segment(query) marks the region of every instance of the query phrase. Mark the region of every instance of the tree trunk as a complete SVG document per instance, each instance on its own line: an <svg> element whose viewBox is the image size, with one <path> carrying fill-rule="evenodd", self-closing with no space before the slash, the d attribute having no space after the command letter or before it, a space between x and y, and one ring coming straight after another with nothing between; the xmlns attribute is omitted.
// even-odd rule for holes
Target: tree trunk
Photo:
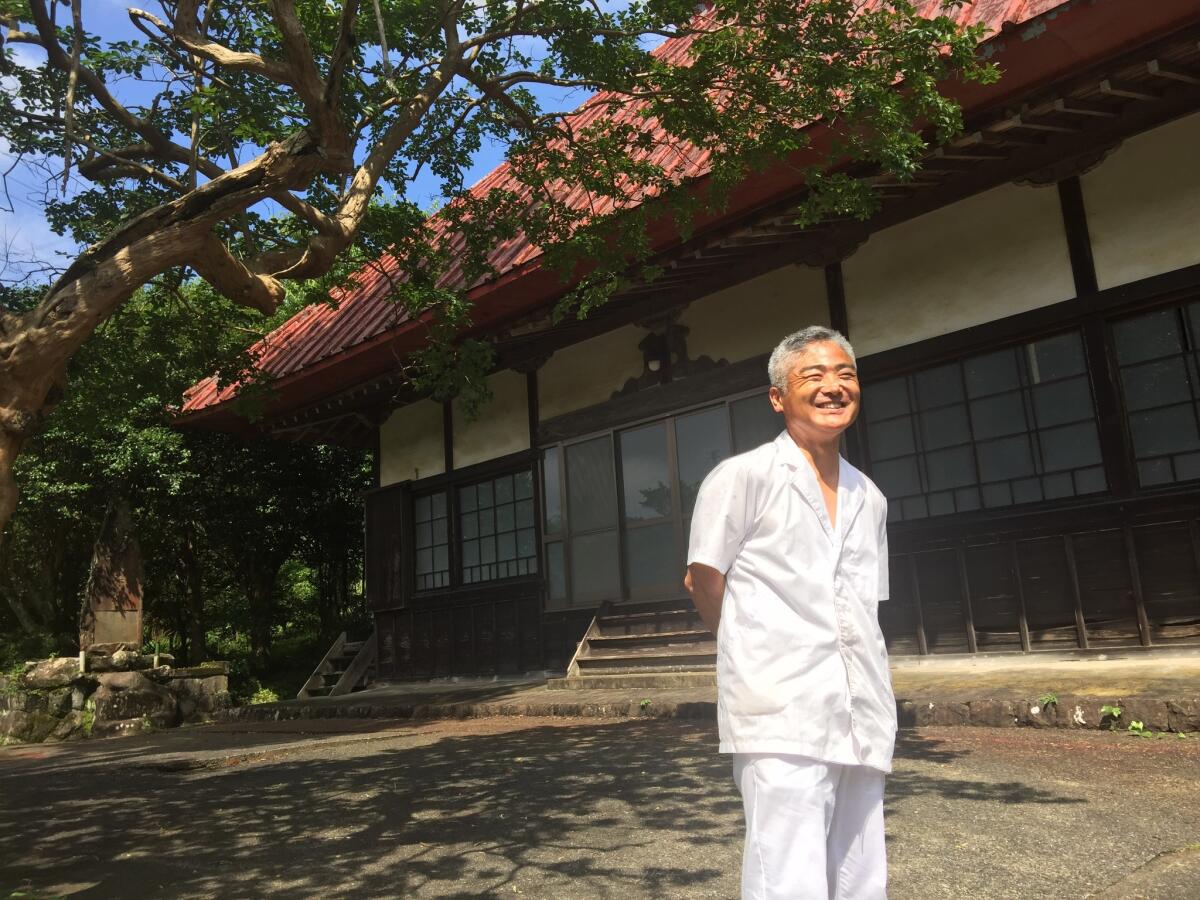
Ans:
<svg viewBox="0 0 1200 900"><path fill-rule="evenodd" d="M250 614L250 638L252 665L258 672L264 672L269 668L274 618L274 588L279 565L268 565L261 567L252 565L246 585Z"/></svg>
<svg viewBox="0 0 1200 900"><path fill-rule="evenodd" d="M180 560L183 571L183 584L186 601L186 631L188 647L188 665L197 665L207 659L206 636L202 574L195 550L194 531L190 524L186 527Z"/></svg>

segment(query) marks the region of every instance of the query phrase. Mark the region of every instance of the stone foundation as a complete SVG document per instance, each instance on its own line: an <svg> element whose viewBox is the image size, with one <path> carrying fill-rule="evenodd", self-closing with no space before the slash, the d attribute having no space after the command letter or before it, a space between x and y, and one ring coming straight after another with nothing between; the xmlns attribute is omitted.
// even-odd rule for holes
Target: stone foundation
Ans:
<svg viewBox="0 0 1200 900"><path fill-rule="evenodd" d="M0 677L0 743L33 743L135 733L187 723L208 721L230 705L227 663L214 662L191 668L173 668L173 658L163 653L157 658L119 649L111 654L88 654L84 672L80 671L79 657L64 657L26 663L23 673Z"/></svg>

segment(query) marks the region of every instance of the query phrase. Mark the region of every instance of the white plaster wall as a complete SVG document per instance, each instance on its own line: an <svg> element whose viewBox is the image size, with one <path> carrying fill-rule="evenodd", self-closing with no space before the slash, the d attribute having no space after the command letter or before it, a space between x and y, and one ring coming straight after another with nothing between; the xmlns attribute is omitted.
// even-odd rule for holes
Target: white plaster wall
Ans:
<svg viewBox="0 0 1200 900"><path fill-rule="evenodd" d="M1129 139L1098 167L1080 178L1099 287L1103 289L1200 263L1200 114L1195 114Z"/></svg>
<svg viewBox="0 0 1200 900"><path fill-rule="evenodd" d="M859 355L867 355L1072 298L1075 293L1058 195L1055 189L1004 185L873 234L866 244L842 263L851 340Z"/></svg>
<svg viewBox="0 0 1200 900"><path fill-rule="evenodd" d="M443 413L441 404L428 400L421 400L395 410L380 428L380 486L437 475L444 473Z"/></svg>
<svg viewBox="0 0 1200 900"><path fill-rule="evenodd" d="M489 377L488 386L494 398L484 406L475 421L468 421L456 403L453 409L453 462L456 469L530 448L526 375L506 369Z"/></svg>
<svg viewBox="0 0 1200 900"><path fill-rule="evenodd" d="M631 378L639 376L643 370L642 353L637 346L647 333L644 329L629 325L559 350L538 371L539 418L543 420L606 401Z"/></svg>
<svg viewBox="0 0 1200 900"><path fill-rule="evenodd" d="M688 351L693 360L703 355L734 362L770 352L782 337L807 325L829 325L828 305L823 269L792 264L705 296L689 305L681 315L679 323L689 328Z"/></svg>

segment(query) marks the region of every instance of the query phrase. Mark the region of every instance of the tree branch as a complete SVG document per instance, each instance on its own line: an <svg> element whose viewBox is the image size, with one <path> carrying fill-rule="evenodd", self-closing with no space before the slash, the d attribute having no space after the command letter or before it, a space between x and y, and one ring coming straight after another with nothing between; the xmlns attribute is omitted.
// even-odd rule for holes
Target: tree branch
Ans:
<svg viewBox="0 0 1200 900"><path fill-rule="evenodd" d="M200 32L197 15L201 0L180 0L172 25L168 24L150 12L137 8L129 8L128 13L131 20L140 29L140 21L151 23L167 37L189 53L199 56L225 68L259 75L279 84L291 84L291 73L288 67L282 63L267 59L257 54L233 50L209 39Z"/></svg>
<svg viewBox="0 0 1200 900"><path fill-rule="evenodd" d="M206 233L188 260L196 272L226 297L241 305L256 309L268 316L273 313L286 296L286 291L283 285L273 277L252 272L228 250L226 246L210 231Z"/></svg>

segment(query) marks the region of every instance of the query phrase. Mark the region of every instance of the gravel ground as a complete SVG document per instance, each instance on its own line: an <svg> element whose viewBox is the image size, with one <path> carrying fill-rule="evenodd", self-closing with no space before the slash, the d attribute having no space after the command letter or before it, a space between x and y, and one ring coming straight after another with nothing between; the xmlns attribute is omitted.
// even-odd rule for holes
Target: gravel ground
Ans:
<svg viewBox="0 0 1200 900"><path fill-rule="evenodd" d="M535 898L734 898L737 893L742 823L727 760L716 754L712 724L682 721L523 719L406 723L335 721L209 727L117 740L0 749L0 898L22 890L34 896L220 898L267 896L448 898L525 896ZM1200 843L1200 737L1141 739L1121 734L1023 729L931 728L904 732L887 797L892 900L1050 896L1200 897L1200 853L1184 850Z"/></svg>

